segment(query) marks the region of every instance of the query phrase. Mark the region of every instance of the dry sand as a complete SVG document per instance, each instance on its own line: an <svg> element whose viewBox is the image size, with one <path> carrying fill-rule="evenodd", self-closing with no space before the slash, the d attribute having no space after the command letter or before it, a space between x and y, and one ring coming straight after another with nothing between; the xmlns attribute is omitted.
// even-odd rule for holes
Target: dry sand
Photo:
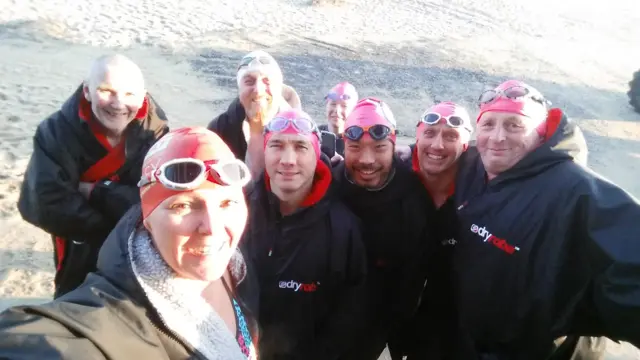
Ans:
<svg viewBox="0 0 640 360"><path fill-rule="evenodd" d="M199 1L193 0L162 2L123 0L102 1L22 0L0 0L0 187L0 309L14 304L46 301L52 294L52 250L48 235L21 220L16 208L20 184L31 150L32 133L39 122L58 107L82 80L91 59L106 52L119 51L131 57L142 66L150 90L168 112L173 125L204 125L225 107L235 94L235 64L244 52L265 47L279 59L287 81L300 92L305 109L318 118L321 114L323 93L340 80L350 80L365 95L378 96L391 104L403 132L411 137L418 114L435 100L455 100L471 106L482 88L514 76L528 81L571 115L584 129L589 141L591 166L638 197L640 185L640 115L631 112L625 93L632 73L640 67L640 25L640 15L634 1L616 0L591 3L579 0L465 0L341 1L341 5L311 6L308 0ZM640 358L640 351L611 343L609 360Z"/></svg>

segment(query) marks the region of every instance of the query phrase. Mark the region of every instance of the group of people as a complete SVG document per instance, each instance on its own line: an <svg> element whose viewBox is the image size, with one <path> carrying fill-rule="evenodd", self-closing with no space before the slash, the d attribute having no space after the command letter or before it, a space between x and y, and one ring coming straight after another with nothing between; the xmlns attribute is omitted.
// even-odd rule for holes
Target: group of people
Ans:
<svg viewBox="0 0 640 360"><path fill-rule="evenodd" d="M88 76L64 105L38 126L18 205L24 219L52 234L56 271L54 300L46 304L13 307L0 314L0 357L11 359L129 359L135 357L173 359L377 359L386 347L393 359L518 360L600 359L604 352L601 337L640 344L640 205L635 198L586 167L586 142L579 128L529 84L511 79L481 94L475 127L467 109L450 100L434 104L416 116L416 138L412 146L397 145L396 120L388 104L374 97L360 97L354 85L342 81L325 94L326 120L320 126L305 111L296 90L286 85L279 63L265 51L254 51L241 58L237 70L238 97L206 127L168 128L167 116L147 90L139 67L121 54L95 59Z"/></svg>

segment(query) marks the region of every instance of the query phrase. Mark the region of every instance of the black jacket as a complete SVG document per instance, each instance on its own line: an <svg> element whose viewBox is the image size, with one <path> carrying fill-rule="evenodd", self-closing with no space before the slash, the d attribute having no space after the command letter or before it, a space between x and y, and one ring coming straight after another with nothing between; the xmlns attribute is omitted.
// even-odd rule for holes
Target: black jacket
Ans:
<svg viewBox="0 0 640 360"><path fill-rule="evenodd" d="M433 248L432 226L431 222L435 213L435 208L429 204L428 194L419 179L409 167L400 164L396 160L393 177L382 189L375 191L368 190L353 183L347 178L344 161L333 170L334 179L339 186L341 199L362 222L363 242L367 251L368 267L368 320L388 330L392 327L404 326L409 317L414 314L425 280L425 264L428 251Z"/></svg>
<svg viewBox="0 0 640 360"><path fill-rule="evenodd" d="M485 171L480 158L459 173L456 195L460 225L454 261L457 280L457 292L464 342L472 352L462 355L461 359L477 358L479 354L492 359L546 359L552 352L554 339L567 335L606 336L616 340L626 340L640 347L640 205L636 199L594 172L574 162L586 152L586 144L581 131L558 110L551 110L550 119L560 122L558 128L548 140L509 170L486 183Z"/></svg>
<svg viewBox="0 0 640 360"><path fill-rule="evenodd" d="M227 110L219 115L210 122L207 127L210 130L214 132L226 143L237 158L244 162L247 150L247 142L243 130L243 122L245 121L246 113L238 97L236 97L229 106Z"/></svg>
<svg viewBox="0 0 640 360"><path fill-rule="evenodd" d="M264 177L257 182L249 194L250 216L245 241L258 275L260 287L260 317L261 337L259 352L262 359L344 359L344 354L362 324L361 305L363 299L366 269L365 251L361 242L360 229L357 218L336 199L330 186L331 176L329 168L325 165L315 184L310 197L320 197L317 201L289 216L280 216L279 201L268 189Z"/></svg>
<svg viewBox="0 0 640 360"><path fill-rule="evenodd" d="M11 308L0 314L0 359L99 359L118 360L141 359L204 359L198 352L178 334L174 333L164 326L157 312L146 296L144 291L134 274L129 256L129 238L141 221L140 205L134 205L110 235L100 253L97 273L91 273L80 287L53 301L42 305ZM236 297L248 315L252 314L252 309L257 303L257 289L251 278L246 276L246 267L241 255L232 258L229 269L236 284ZM256 326L251 316L247 316L248 326L255 332Z"/></svg>
<svg viewBox="0 0 640 360"><path fill-rule="evenodd" d="M454 196L455 190L454 186L450 196L443 205L437 208L430 196L426 202L430 212L428 219L431 225L432 245L425 262L427 277L427 282L421 297L421 302L410 324L406 329L404 338L407 343L404 348L409 360L422 359L448 359L456 345L455 337L458 331L457 322L457 312L454 293L455 289L452 267L453 254L458 243L457 235L458 219ZM406 162L416 174L420 171L417 151L412 144L412 156ZM471 160L466 152L458 159L457 166L462 169Z"/></svg>
<svg viewBox="0 0 640 360"><path fill-rule="evenodd" d="M18 203L18 208L24 220L56 236L97 243L102 243L124 213L134 204L140 201L137 183L140 179L144 157L148 149L162 136L168 132L166 115L148 94L149 107L148 115L143 121L133 121L125 131L125 163L117 174L120 179L116 182L97 182L88 201L79 191L78 186L82 174L109 152L100 143L94 135L87 121L81 119L78 113L81 101L84 101L81 85L59 110L38 125L33 141L34 147L24 178Z"/></svg>

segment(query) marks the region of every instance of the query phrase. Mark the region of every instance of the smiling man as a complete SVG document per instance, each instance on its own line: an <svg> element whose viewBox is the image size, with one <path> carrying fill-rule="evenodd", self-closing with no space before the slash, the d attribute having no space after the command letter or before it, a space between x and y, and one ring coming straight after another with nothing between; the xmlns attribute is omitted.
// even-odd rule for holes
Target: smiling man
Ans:
<svg viewBox="0 0 640 360"><path fill-rule="evenodd" d="M283 83L283 73L277 61L267 52L260 50L256 50L244 56L239 62L236 74L238 90L238 96L229 106L227 110L216 117L208 124L208 129L218 134L232 150L237 158L245 161L251 169L254 176L258 176L263 168L263 133L264 125L268 123L276 113L294 108L301 109L300 97L293 88Z"/></svg>
<svg viewBox="0 0 640 360"><path fill-rule="evenodd" d="M336 143L335 150L339 155L344 156L345 145L343 136L345 128L345 123L347 118L353 110L359 99L358 94L355 87L348 82L341 82L336 85L329 91L325 97L325 113L327 120L327 124L319 125L320 131L327 131L333 133L336 137Z"/></svg>
<svg viewBox="0 0 640 360"><path fill-rule="evenodd" d="M349 359L376 360L388 343L392 355L403 352L397 341L400 330L404 328L416 309L425 278L423 263L430 243L427 225L431 223L431 216L428 210L428 196L417 175L408 166L402 166L394 155L396 139L396 123L393 115L386 103L374 98L363 98L355 107L348 117L344 126L345 152L345 161L334 169L333 173L343 201L361 219L363 226L363 240L368 254L367 300L363 305L367 311L366 330L360 336Z"/></svg>
<svg viewBox="0 0 640 360"><path fill-rule="evenodd" d="M422 295L422 301L405 337L409 339L406 353L408 360L429 358L438 359L442 358L451 351L456 330L456 320L452 282L452 255L457 242L457 218L454 200L455 183L459 168L465 164L465 155L472 133L472 129L470 117L466 109L458 104L449 101L436 104L426 109L417 123L416 132L416 143L413 147L410 160L412 169L420 178L428 194L427 205L432 212L430 218L434 224L432 231L434 248L426 262L427 284Z"/></svg>
<svg viewBox="0 0 640 360"><path fill-rule="evenodd" d="M469 165L460 168L455 196L458 213L458 243L454 253L454 269L458 311L462 331L457 359L602 359L602 350L582 342L580 336L603 336L640 346L640 205L637 200L614 184L586 167L582 162L587 152L586 141L580 129L559 108L549 109L549 103L538 90L521 81L509 80L481 94L479 99L480 111L477 120L477 146L468 151Z"/></svg>
<svg viewBox="0 0 640 360"><path fill-rule="evenodd" d="M34 139L34 148L23 182L17 209L25 220L51 234L54 240L55 284L56 298L80 285L87 273L95 269L98 251L106 237L129 207L140 201L136 186L142 170L142 162L147 151L168 129L165 115L146 90L142 73L137 65L123 55L107 55L95 60L86 79L59 110L38 125Z"/></svg>
<svg viewBox="0 0 640 360"><path fill-rule="evenodd" d="M250 215L245 242L247 253L256 267L260 286L260 305L259 320L261 331L259 350L260 358L265 360L294 359L345 359L345 353L362 326L361 305L364 296L365 266L365 252L361 241L359 221L339 200L332 189L332 179L328 158L322 154L318 127L307 114L299 110L290 110L277 114L265 127L265 141L263 145L265 170L248 194Z"/></svg>

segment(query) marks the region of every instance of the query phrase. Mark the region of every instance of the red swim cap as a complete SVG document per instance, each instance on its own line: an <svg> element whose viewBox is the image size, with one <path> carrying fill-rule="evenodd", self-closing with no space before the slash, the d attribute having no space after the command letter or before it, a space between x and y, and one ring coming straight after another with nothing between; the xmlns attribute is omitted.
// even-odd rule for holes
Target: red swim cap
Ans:
<svg viewBox="0 0 640 360"><path fill-rule="evenodd" d="M142 179L153 179L159 168L169 161L177 159L195 159L205 161L235 160L235 156L218 135L203 127L187 127L171 131L161 138L151 147L146 156L143 163ZM160 181L154 181L141 187L140 192L142 212L145 219L162 202L166 199L181 192L167 188ZM214 188L222 185L212 181L204 181L197 188Z"/></svg>
<svg viewBox="0 0 640 360"><path fill-rule="evenodd" d="M488 94L489 100L493 95L494 97L491 101L481 102L480 107L480 112L476 120L479 121L483 114L487 112L500 112L511 113L521 115L529 118L535 122L539 134L543 136L546 128L545 123L548 110L544 98L540 92L522 81L514 80L509 80L504 82L494 89L484 92L483 95ZM522 96L510 97L504 93L514 89L525 89L526 94ZM520 90L514 92L518 93Z"/></svg>

